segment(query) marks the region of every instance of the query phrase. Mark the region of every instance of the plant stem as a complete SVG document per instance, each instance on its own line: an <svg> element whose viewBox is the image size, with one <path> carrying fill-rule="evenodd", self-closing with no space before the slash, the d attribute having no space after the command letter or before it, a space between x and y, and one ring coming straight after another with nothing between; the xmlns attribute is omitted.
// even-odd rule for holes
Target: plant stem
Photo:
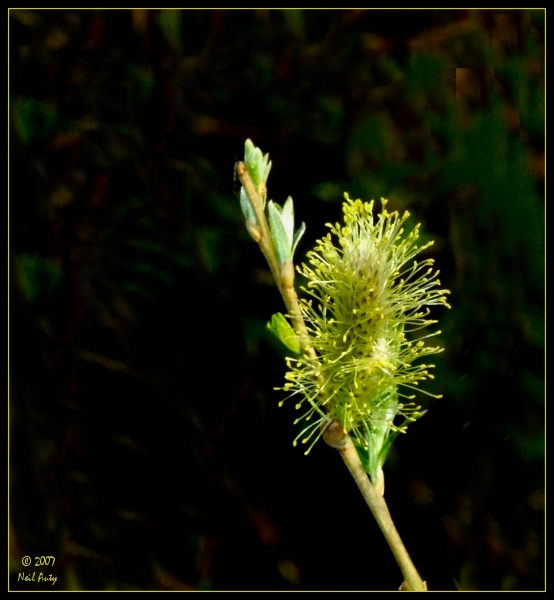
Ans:
<svg viewBox="0 0 554 600"><path fill-rule="evenodd" d="M235 164L237 175L247 195L258 222L259 233L258 244L270 267L276 283L292 321L294 328L298 334L302 349L312 361L317 361L316 353L309 342L309 335L299 307L298 299L294 286L294 268L291 261L280 266L272 240L264 210L264 201L258 193L243 162L239 161Z"/></svg>
<svg viewBox="0 0 554 600"><path fill-rule="evenodd" d="M282 285L280 289L282 297L293 322L293 326L299 337L301 346L303 351L313 362L317 362L317 356L309 341L309 335L303 318L300 309L297 295L294 286L288 285Z"/></svg>
<svg viewBox="0 0 554 600"><path fill-rule="evenodd" d="M323 435L328 444L338 450L387 541L404 577L404 582L401 588L413 591L427 591L426 585L419 575L396 529L383 496L376 491L364 469L355 447L350 437L338 422L334 421L327 426ZM258 193L250 178L244 163L239 161L236 165L236 171L250 202L257 220L256 240L269 265L292 321L293 326L298 335L303 352L313 362L318 362L317 356L309 340L309 334L300 310L298 299L294 285L294 268L291 261L280 266L272 240L264 209L264 200Z"/></svg>
<svg viewBox="0 0 554 600"><path fill-rule="evenodd" d="M411 591L427 591L427 586L419 575L406 549L394 524L384 497L377 492L364 470L356 449L350 437L338 422L334 421L322 435L328 444L337 449L365 500L380 528L404 576L404 583L402 588Z"/></svg>

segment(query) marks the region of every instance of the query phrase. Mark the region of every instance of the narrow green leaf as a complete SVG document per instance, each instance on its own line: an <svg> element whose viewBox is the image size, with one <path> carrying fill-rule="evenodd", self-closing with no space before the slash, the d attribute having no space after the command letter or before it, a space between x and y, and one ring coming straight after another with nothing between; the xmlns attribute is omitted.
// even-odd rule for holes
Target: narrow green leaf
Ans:
<svg viewBox="0 0 554 600"><path fill-rule="evenodd" d="M258 227L258 222L254 211L246 193L243 187L241 185L240 194L240 204L243 215L246 221L250 221Z"/></svg>
<svg viewBox="0 0 554 600"><path fill-rule="evenodd" d="M291 351L296 354L301 354L301 347L297 336L294 330L286 319L282 313L277 313L272 316L271 321L267 324L267 328Z"/></svg>
<svg viewBox="0 0 554 600"><path fill-rule="evenodd" d="M293 256L299 241L305 232L306 230L306 226L304 222L303 221L300 227L295 233L293 237L292 245L292 249L291 250Z"/></svg>
<svg viewBox="0 0 554 600"><path fill-rule="evenodd" d="M268 217L272 239L281 266L292 258L292 251L291 244L292 240L289 241L288 234L282 219L282 212L272 201L268 201Z"/></svg>
<svg viewBox="0 0 554 600"><path fill-rule="evenodd" d="M291 257L292 255L292 247L294 235L294 210L293 201L291 197L289 196L286 201L281 212L281 219L286 232L289 245L291 249Z"/></svg>
<svg viewBox="0 0 554 600"><path fill-rule="evenodd" d="M265 194L260 191L265 188L265 186L272 164L269 160L269 154L263 155L261 150L253 144L253 142L248 138L245 142L245 165L252 181L258 192L265 196Z"/></svg>

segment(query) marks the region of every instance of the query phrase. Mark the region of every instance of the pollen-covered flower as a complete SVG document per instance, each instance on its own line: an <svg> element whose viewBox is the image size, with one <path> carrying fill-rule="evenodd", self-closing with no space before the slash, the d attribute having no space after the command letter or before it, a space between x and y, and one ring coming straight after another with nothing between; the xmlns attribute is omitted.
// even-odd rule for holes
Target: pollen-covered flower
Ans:
<svg viewBox="0 0 554 600"><path fill-rule="evenodd" d="M283 389L298 399L296 407L306 411L297 421L305 420L306 426L298 437L302 443L310 443L308 452L329 422L338 421L355 442L372 478L378 478L387 452L396 434L422 414L421 407L413 402L419 382L432 377L429 371L432 365L422 363L421 357L441 352L441 348L426 345L424 340L441 332L429 333L426 328L435 321L429 318L429 305L447 305L448 290L441 289L431 258L417 260L416 256L433 242L418 247L419 225L405 235L403 227L410 213L387 212L385 199L381 212L375 219L373 202L352 201L345 193L346 201L343 205L344 224L329 225L331 232L316 243L315 249L308 254L309 264L301 267L300 272L309 280L300 307L316 357L304 354L288 360L287 382Z"/></svg>

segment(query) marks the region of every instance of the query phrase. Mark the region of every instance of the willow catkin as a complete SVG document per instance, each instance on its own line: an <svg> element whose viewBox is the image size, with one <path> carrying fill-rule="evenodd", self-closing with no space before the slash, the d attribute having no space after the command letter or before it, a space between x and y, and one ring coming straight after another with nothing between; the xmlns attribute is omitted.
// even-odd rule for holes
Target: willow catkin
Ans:
<svg viewBox="0 0 554 600"><path fill-rule="evenodd" d="M427 327L436 322L429 318L429 305L448 305L446 298L449 290L441 289L431 258L417 260L417 256L433 242L418 247L419 225L406 235L403 227L410 213L387 212L384 198L381 211L375 218L374 203L350 199L345 193L344 224L329 225L330 233L318 241L299 270L308 280L300 306L317 360L303 355L288 359L287 381L282 389L297 400L296 408L302 410L306 425L295 441L309 445L308 452L329 422L336 421L364 448L375 442L374 454L378 452L390 431L404 431L407 424L421 414L419 406L413 402L420 382L432 377L429 370L432 366L415 359L440 352L440 347L426 345L425 340L441 332L428 333Z"/></svg>

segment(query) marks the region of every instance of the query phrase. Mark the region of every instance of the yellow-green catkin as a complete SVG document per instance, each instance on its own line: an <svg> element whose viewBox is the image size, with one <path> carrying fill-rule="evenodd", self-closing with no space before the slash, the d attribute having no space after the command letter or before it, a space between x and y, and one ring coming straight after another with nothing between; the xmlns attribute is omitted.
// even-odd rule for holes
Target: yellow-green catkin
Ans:
<svg viewBox="0 0 554 600"><path fill-rule="evenodd" d="M306 355L288 359L287 382L283 389L297 399L296 407L305 411L298 421L307 418L306 426L296 439L312 447L327 423L337 420L361 447L368 449L377 457L389 433L405 429L406 424L422 414L418 405L413 403L419 382L432 377L429 365L415 359L440 352L440 347L426 345L425 340L441 332L428 333L427 327L437 321L429 319L429 305L448 305L446 298L449 290L441 289L432 258L416 259L417 255L430 246L432 241L418 247L419 225L406 234L403 227L410 213L387 212L384 198L381 213L374 217L374 203L350 199L346 193L343 206L344 224L329 225L330 233L318 241L314 249L307 255L309 263L298 269L308 280L300 306L317 359Z"/></svg>

